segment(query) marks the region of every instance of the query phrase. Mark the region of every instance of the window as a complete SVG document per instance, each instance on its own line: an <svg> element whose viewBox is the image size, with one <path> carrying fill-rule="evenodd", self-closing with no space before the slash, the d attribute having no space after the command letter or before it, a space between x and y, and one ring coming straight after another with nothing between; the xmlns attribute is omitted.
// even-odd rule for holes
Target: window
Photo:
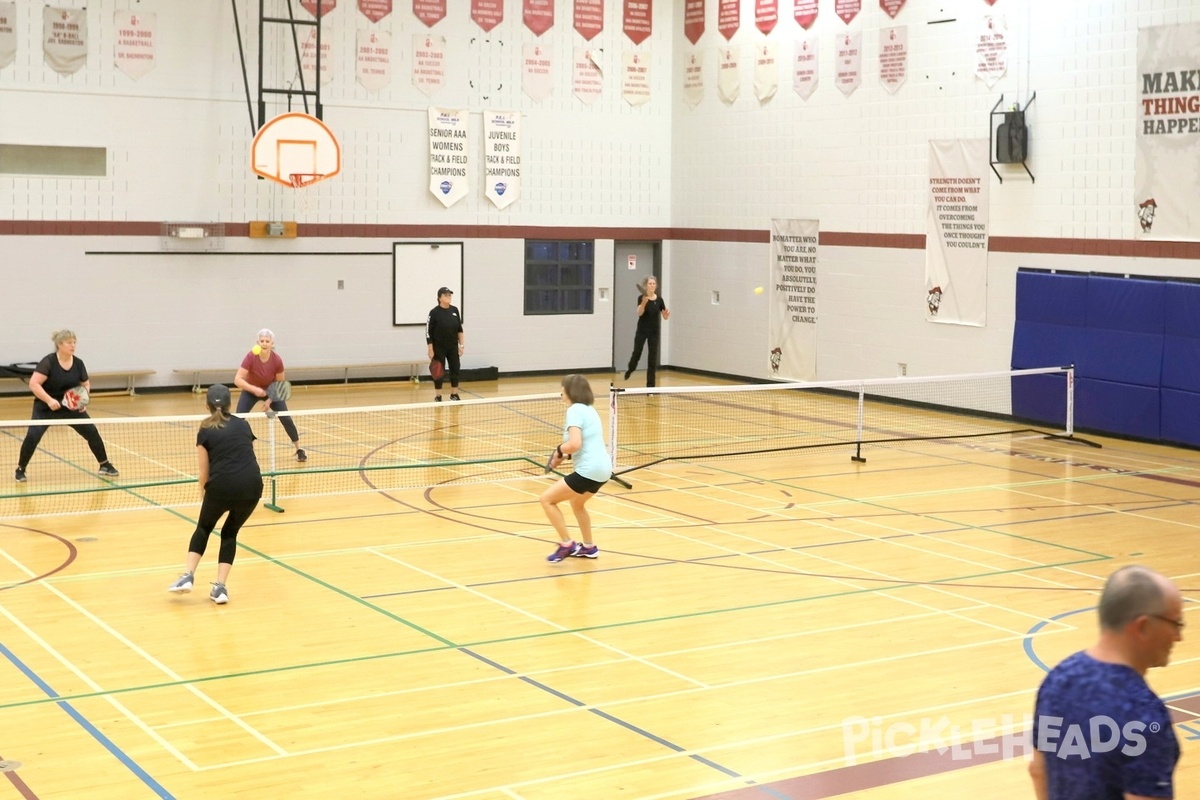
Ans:
<svg viewBox="0 0 1200 800"><path fill-rule="evenodd" d="M593 314L594 280L594 241L537 241L527 240L525 244L525 315L572 314Z"/></svg>

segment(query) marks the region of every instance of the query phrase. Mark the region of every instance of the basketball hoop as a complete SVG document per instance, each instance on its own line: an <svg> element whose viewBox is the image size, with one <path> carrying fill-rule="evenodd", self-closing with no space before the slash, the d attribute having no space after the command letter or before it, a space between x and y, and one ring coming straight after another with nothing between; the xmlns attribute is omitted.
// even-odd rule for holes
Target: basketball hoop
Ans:
<svg viewBox="0 0 1200 800"><path fill-rule="evenodd" d="M292 188L297 190L306 189L313 184L325 178L325 174L311 173L290 173L289 177ZM294 211L307 213L312 207L312 196L305 190L295 195Z"/></svg>

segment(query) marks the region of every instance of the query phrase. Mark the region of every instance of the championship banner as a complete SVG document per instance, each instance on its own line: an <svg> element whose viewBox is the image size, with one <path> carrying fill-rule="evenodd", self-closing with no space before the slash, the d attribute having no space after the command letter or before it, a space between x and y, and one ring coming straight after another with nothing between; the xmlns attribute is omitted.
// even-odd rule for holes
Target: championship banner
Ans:
<svg viewBox="0 0 1200 800"><path fill-rule="evenodd" d="M907 50L908 44L907 25L890 28L881 28L879 33L880 39L879 51L880 81L888 92L894 94L906 80L907 66Z"/></svg>
<svg viewBox="0 0 1200 800"><path fill-rule="evenodd" d="M887 13L889 17L894 19L905 4L906 0L880 0L880 7Z"/></svg>
<svg viewBox="0 0 1200 800"><path fill-rule="evenodd" d="M848 26L861 10L861 0L835 0L835 14L841 18Z"/></svg>
<svg viewBox="0 0 1200 800"><path fill-rule="evenodd" d="M628 104L634 107L639 107L650 100L650 83L649 79L650 59L648 54L642 55L635 51L624 51L622 65L622 95Z"/></svg>
<svg viewBox="0 0 1200 800"><path fill-rule="evenodd" d="M590 41L603 30L604 20L604 0L574 0L574 28L586 41Z"/></svg>
<svg viewBox="0 0 1200 800"><path fill-rule="evenodd" d="M740 79L739 56L738 48L733 46L722 46L717 48L718 70L717 81L718 97L727 104L731 104L735 102L740 93Z"/></svg>
<svg viewBox="0 0 1200 800"><path fill-rule="evenodd" d="M87 55L87 9L69 9L46 6L43 10L43 43L45 63L54 71L66 75L73 74L86 65Z"/></svg>
<svg viewBox="0 0 1200 800"><path fill-rule="evenodd" d="M319 16L323 17L336 8L337 0L301 0L301 6L310 14L315 17Z"/></svg>
<svg viewBox="0 0 1200 800"><path fill-rule="evenodd" d="M392 12L393 0L358 0L358 10L373 23L377 23Z"/></svg>
<svg viewBox="0 0 1200 800"><path fill-rule="evenodd" d="M430 191L447 209L465 196L469 189L468 181L469 154L467 149L468 133L468 115L466 110L440 109L431 106L428 110L428 120L430 151Z"/></svg>
<svg viewBox="0 0 1200 800"><path fill-rule="evenodd" d="M818 0L794 0L794 17L797 23L806 31L810 29L817 19L819 10L819 5Z"/></svg>
<svg viewBox="0 0 1200 800"><path fill-rule="evenodd" d="M446 0L413 0L412 10L417 19L428 27L432 27L440 21L446 16Z"/></svg>
<svg viewBox="0 0 1200 800"><path fill-rule="evenodd" d="M1196 71L1200 63L1200 23L1143 28L1138 31L1136 85L1138 108L1135 160L1135 196L1131 213L1136 212L1138 219L1138 236L1177 240L1200 240L1200 85Z"/></svg>
<svg viewBox="0 0 1200 800"><path fill-rule="evenodd" d="M536 102L540 102L553 93L553 49L539 44L524 44L522 55L523 77L523 92Z"/></svg>
<svg viewBox="0 0 1200 800"><path fill-rule="evenodd" d="M446 74L445 65L446 42L444 37L427 34L414 34L413 39L412 84L427 97L431 97L444 86Z"/></svg>
<svg viewBox="0 0 1200 800"><path fill-rule="evenodd" d="M652 0L622 0L623 8L623 31L633 44L639 45L652 34Z"/></svg>
<svg viewBox="0 0 1200 800"><path fill-rule="evenodd" d="M16 6L14 2L0 2L0 70L14 62L17 49L17 40L15 32L16 22Z"/></svg>
<svg viewBox="0 0 1200 800"><path fill-rule="evenodd" d="M856 30L837 35L835 84L840 91L847 97L854 93L861 83L862 65L862 34L860 30Z"/></svg>
<svg viewBox="0 0 1200 800"><path fill-rule="evenodd" d="M471 19L485 32L489 32L503 21L503 6L504 0L471 0Z"/></svg>
<svg viewBox="0 0 1200 800"><path fill-rule="evenodd" d="M976 74L991 89L1007 70L1007 30L1004 17L986 16L983 20L976 47L977 59Z"/></svg>
<svg viewBox="0 0 1200 800"><path fill-rule="evenodd" d="M819 77L819 48L817 35L813 33L804 33L795 42L793 78L793 88L802 99L807 100L816 89Z"/></svg>
<svg viewBox="0 0 1200 800"><path fill-rule="evenodd" d="M718 0L718 32L729 42L737 32L740 25L740 0Z"/></svg>
<svg viewBox="0 0 1200 800"><path fill-rule="evenodd" d="M757 47L754 79L756 96L760 103L768 101L776 94L778 86L778 42L770 41Z"/></svg>
<svg viewBox="0 0 1200 800"><path fill-rule="evenodd" d="M692 45L696 45L704 32L706 23L705 16L705 0L685 0L683 20L685 36Z"/></svg>
<svg viewBox="0 0 1200 800"><path fill-rule="evenodd" d="M702 55L703 51L698 48L691 48L687 54L683 82L683 95L685 102L694 109L703 100L704 90Z"/></svg>
<svg viewBox="0 0 1200 800"><path fill-rule="evenodd" d="M548 31L554 25L554 0L523 0L523 22L529 30L539 37Z"/></svg>
<svg viewBox="0 0 1200 800"><path fill-rule="evenodd" d="M755 15L756 27L764 34L770 34L775 27L778 21L778 4L779 0L755 0Z"/></svg>
<svg viewBox="0 0 1200 800"><path fill-rule="evenodd" d="M116 42L114 50L114 60L116 67L133 80L138 80L155 68L156 15L152 13L132 13L128 11L116 11L114 15L114 26L116 33Z"/></svg>
<svg viewBox="0 0 1200 800"><path fill-rule="evenodd" d="M810 381L816 379L817 340L816 335L818 284L818 254L819 220L772 220L770 256L768 359L770 378L795 381Z"/></svg>
<svg viewBox="0 0 1200 800"><path fill-rule="evenodd" d="M930 149L925 271L926 317L927 321L983 327L986 323L989 199L989 140L930 140Z"/></svg>
<svg viewBox="0 0 1200 800"><path fill-rule="evenodd" d="M356 73L358 82L369 91L380 91L391 84L391 34L385 31L359 30L356 36Z"/></svg>
<svg viewBox="0 0 1200 800"><path fill-rule="evenodd" d="M309 30L308 34L301 44L301 55L300 59L301 67L307 87L311 89L315 86L317 51L316 44L317 32L315 28ZM320 52L320 85L328 85L332 80L332 46L331 37L322 37Z"/></svg>
<svg viewBox="0 0 1200 800"><path fill-rule="evenodd" d="M603 70L599 62L602 51L588 47L576 47L574 53L573 87L574 95L586 105L590 105L600 98L603 86Z"/></svg>
<svg viewBox="0 0 1200 800"><path fill-rule="evenodd" d="M497 208L502 209L520 198L521 182L521 115L516 112L484 111L485 194Z"/></svg>

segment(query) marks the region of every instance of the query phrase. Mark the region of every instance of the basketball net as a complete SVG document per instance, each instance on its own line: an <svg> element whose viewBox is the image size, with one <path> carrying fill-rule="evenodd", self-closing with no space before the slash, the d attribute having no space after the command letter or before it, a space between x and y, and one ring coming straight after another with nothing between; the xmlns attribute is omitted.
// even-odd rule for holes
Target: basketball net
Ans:
<svg viewBox="0 0 1200 800"><path fill-rule="evenodd" d="M307 214L313 207L314 199L309 189L311 185L325 176L319 174L291 173L289 177L294 191L294 209L298 216L302 213Z"/></svg>

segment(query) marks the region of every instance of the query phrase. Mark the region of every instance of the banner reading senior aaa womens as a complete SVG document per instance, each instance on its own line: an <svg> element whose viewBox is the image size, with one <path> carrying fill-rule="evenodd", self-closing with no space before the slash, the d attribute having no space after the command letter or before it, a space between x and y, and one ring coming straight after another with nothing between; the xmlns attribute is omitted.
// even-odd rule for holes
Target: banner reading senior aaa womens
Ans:
<svg viewBox="0 0 1200 800"><path fill-rule="evenodd" d="M1129 213L1137 217L1137 236L1167 239L1200 239L1200 80L1196 69L1200 64L1200 23L1142 28L1138 33L1136 91L1138 106L1135 164L1135 195Z"/></svg>
<svg viewBox="0 0 1200 800"><path fill-rule="evenodd" d="M983 327L986 323L989 200L989 142L985 140L930 140L928 208L927 212L925 288L926 317L927 321Z"/></svg>
<svg viewBox="0 0 1200 800"><path fill-rule="evenodd" d="M818 250L819 220L772 220L770 259L768 361L769 377L784 380L807 381L816 379L816 336L818 281L817 256Z"/></svg>
<svg viewBox="0 0 1200 800"><path fill-rule="evenodd" d="M428 111L428 123L430 150L430 191L447 209L467 194L470 159L467 148L468 136L468 111L430 107Z"/></svg>

